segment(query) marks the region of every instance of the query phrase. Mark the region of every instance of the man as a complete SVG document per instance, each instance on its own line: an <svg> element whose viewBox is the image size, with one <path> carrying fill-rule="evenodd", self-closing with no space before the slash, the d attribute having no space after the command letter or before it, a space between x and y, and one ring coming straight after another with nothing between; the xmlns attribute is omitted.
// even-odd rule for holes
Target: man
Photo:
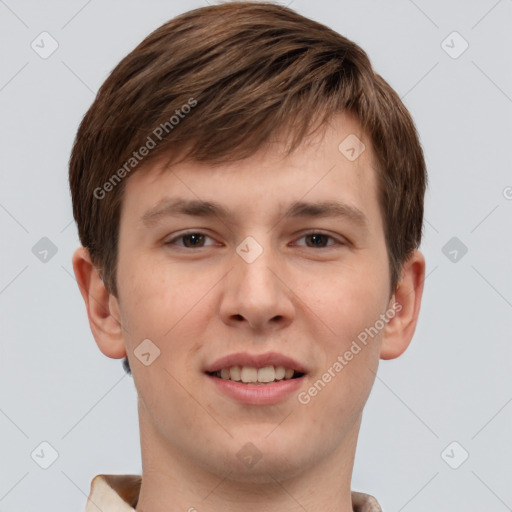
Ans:
<svg viewBox="0 0 512 512"><path fill-rule="evenodd" d="M137 389L143 475L97 475L92 482L87 511L172 511L380 511L380 505L371 495L351 490L351 476L363 409L372 387L380 359L396 358L405 351L415 331L423 289L426 262L420 250L427 171L412 119L394 91L373 69L363 50L339 34L284 7L260 2L236 2L192 10L166 23L150 35L113 70L79 127L70 162L70 183L75 217L82 245L73 256L74 271L85 302L92 332L103 355L123 359Z"/></svg>

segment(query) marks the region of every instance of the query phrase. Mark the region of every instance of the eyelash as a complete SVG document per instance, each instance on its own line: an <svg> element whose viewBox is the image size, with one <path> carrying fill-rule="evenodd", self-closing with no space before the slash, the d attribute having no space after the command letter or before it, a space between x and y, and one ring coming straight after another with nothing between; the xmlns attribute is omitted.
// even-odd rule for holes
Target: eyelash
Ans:
<svg viewBox="0 0 512 512"><path fill-rule="evenodd" d="M190 231L177 236L165 242L165 245L176 245L181 248L186 249L194 249L194 247L185 247L184 245L180 245L174 244L175 241L193 235L200 235L212 239L211 237L200 231ZM303 234L299 239L301 239L310 236L318 235L326 237L329 239L334 240L335 244L331 244L324 247L316 247L322 249L326 249L335 246L336 244L341 245L345 245L345 243L326 233L318 231L311 231ZM205 248L204 246L199 246L198 249ZM303 247L310 248L316 248L313 246L311 247L305 246Z"/></svg>

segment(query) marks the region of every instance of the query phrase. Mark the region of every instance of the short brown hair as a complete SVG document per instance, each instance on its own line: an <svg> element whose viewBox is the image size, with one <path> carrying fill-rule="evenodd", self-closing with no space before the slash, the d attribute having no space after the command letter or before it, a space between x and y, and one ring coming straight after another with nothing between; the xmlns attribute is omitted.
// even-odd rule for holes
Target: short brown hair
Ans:
<svg viewBox="0 0 512 512"><path fill-rule="evenodd" d="M289 8L264 2L231 2L189 11L167 22L152 33L118 64L98 92L95 100L80 124L70 159L69 178L75 218L81 243L87 248L109 292L117 296L116 268L121 201L127 174L140 170L135 152L156 142L142 162L144 166L158 156L181 154L182 158L215 164L251 156L280 130L289 130L291 141L288 153L298 147L310 131L314 119L322 127L334 114L345 112L354 114L370 138L377 162L378 198L383 219L393 293L398 283L402 265L420 244L423 226L423 206L427 177L422 149L411 117L395 91L374 71L366 54L359 46L326 26L305 17Z"/></svg>

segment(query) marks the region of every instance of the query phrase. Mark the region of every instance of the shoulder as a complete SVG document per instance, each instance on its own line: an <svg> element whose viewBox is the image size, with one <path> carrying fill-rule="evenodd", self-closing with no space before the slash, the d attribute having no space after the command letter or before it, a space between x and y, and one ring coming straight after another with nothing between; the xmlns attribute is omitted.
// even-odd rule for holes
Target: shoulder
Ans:
<svg viewBox="0 0 512 512"><path fill-rule="evenodd" d="M132 511L137 503L140 491L141 479L141 475L125 474L118 475L106 474L99 474L92 479L90 493L87 504L86 512L92 511L97 512L98 507L105 512L109 511L124 512Z"/></svg>
<svg viewBox="0 0 512 512"><path fill-rule="evenodd" d="M382 512L380 505L376 499L376 498L371 495L364 493L352 491L352 500L353 508L354 512Z"/></svg>

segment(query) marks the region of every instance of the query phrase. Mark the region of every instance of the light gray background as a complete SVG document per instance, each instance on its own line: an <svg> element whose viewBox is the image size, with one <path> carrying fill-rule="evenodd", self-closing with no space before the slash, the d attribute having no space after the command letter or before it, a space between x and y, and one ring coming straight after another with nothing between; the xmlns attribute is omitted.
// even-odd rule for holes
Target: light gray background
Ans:
<svg viewBox="0 0 512 512"><path fill-rule="evenodd" d="M376 68L400 94L417 124L426 155L430 184L426 199L425 237L422 248L427 260L427 278L418 328L411 346L400 359L382 362L364 416L353 477L353 489L375 494L386 511L460 511L471 512L512 510L511 432L512 416L511 340L512 324L512 229L512 137L512 1L375 1L293 0L291 8L328 25L362 45ZM205 1L79 0L68 1L0 0L0 55L1 161L0 216L2 238L0 292L2 331L0 363L0 511L18 512L32 510L83 511L92 477L98 473L141 473L135 391L132 378L124 374L120 360L110 360L99 353L89 329L84 306L72 273L71 256L78 244L67 181L67 162L78 124L93 100L95 93L117 62L154 29L178 13L204 5ZM48 59L42 59L30 46L42 31L48 31L60 46ZM43 237L48 237L59 251L44 264L31 249ZM469 250L454 263L443 252L443 247L455 235ZM38 466L51 452L43 447L44 457L30 456L46 440L60 455L47 470ZM470 44L459 58L450 57L463 48L463 40L452 36L442 43L455 30ZM470 456L457 470L449 467L459 462L465 449ZM455 440L456 447L440 454Z"/></svg>

